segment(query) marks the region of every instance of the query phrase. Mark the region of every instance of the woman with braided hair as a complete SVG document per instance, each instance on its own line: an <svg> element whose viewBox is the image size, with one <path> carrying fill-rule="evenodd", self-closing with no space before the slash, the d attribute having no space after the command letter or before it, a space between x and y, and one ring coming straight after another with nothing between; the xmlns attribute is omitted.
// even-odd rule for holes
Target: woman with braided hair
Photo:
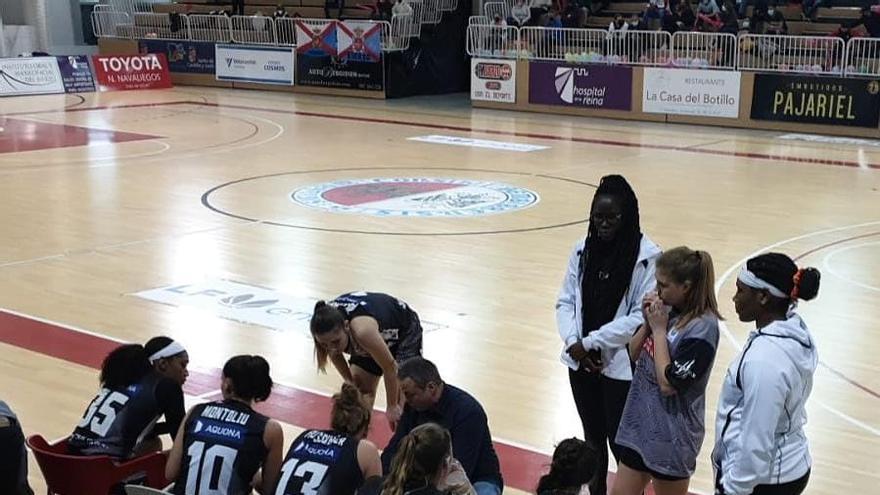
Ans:
<svg viewBox="0 0 880 495"><path fill-rule="evenodd" d="M751 333L743 349L730 365L723 385L716 418L716 440L712 458L716 473L716 493L720 495L797 495L803 492L809 480L811 461L808 444L803 428L806 422L805 404L811 392L813 376L819 360L815 344L805 323L795 311L798 300L811 300L817 296L820 283L820 272L813 268L799 269L791 258L782 253L766 253L748 260L738 276L736 293L733 298L738 318L744 322L755 322L756 330Z"/></svg>
<svg viewBox="0 0 880 495"><path fill-rule="evenodd" d="M588 484L596 474L597 453L588 443L576 438L568 438L559 443L554 451L549 473L541 477L536 490L537 495L590 495Z"/></svg>
<svg viewBox="0 0 880 495"><path fill-rule="evenodd" d="M613 436L618 428L632 378L630 362L626 347L635 330L643 323L641 304L645 295L655 289L655 262L661 251L640 229L638 202L633 190L621 175L603 177L593 198L587 235L576 244L570 256L566 274L556 305L557 328L563 343L561 359L569 368L569 377L574 399L586 439L598 451L597 474L590 485L591 495L606 495L606 474L608 466L607 444L616 458L620 456Z"/></svg>

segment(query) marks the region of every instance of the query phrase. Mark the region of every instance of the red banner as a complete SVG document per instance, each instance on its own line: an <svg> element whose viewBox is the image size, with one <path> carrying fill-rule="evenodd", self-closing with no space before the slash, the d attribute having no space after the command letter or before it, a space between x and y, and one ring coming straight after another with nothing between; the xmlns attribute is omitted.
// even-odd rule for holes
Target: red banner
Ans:
<svg viewBox="0 0 880 495"><path fill-rule="evenodd" d="M168 65L165 53L157 54L121 55L99 55L93 56L93 65L101 91L152 89L164 89L172 87Z"/></svg>

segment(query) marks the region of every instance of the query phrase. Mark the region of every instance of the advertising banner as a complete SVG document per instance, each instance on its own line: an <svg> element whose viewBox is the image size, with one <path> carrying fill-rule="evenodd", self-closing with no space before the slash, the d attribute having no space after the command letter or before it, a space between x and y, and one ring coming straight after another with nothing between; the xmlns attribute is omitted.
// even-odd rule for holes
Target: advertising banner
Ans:
<svg viewBox="0 0 880 495"><path fill-rule="evenodd" d="M94 55L92 59L97 82L101 91L157 89L166 89L172 87L167 61L164 54L147 54L143 55Z"/></svg>
<svg viewBox="0 0 880 495"><path fill-rule="evenodd" d="M529 66L529 103L569 106L587 108L608 109L630 111L632 104L632 67L595 65L575 65L559 62L531 62Z"/></svg>
<svg viewBox="0 0 880 495"><path fill-rule="evenodd" d="M65 93L65 89L56 57L28 57L26 58L8 58L0 59L0 95L5 96L49 94Z"/></svg>
<svg viewBox="0 0 880 495"><path fill-rule="evenodd" d="M732 118L739 117L741 73L736 71L647 68L644 71L644 79L642 107L645 113L654 113Z"/></svg>
<svg viewBox="0 0 880 495"><path fill-rule="evenodd" d="M471 65L471 100L490 101L508 103L516 103L516 60L499 60L472 58Z"/></svg>
<svg viewBox="0 0 880 495"><path fill-rule="evenodd" d="M298 85L333 88L380 91L384 89L384 71L381 41L381 24L368 21L315 21L296 20L297 39L296 58L297 69L296 80Z"/></svg>
<svg viewBox="0 0 880 495"><path fill-rule="evenodd" d="M284 85L290 86L294 84L294 54L292 48L216 44L216 79L223 81L232 81Z"/></svg>
<svg viewBox="0 0 880 495"><path fill-rule="evenodd" d="M210 42L155 40L139 40L139 50L140 54L157 53L164 53L167 59L170 72L175 73L202 74L215 74L215 44Z"/></svg>
<svg viewBox="0 0 880 495"><path fill-rule="evenodd" d="M96 92L95 83L89 61L88 56L82 55L75 56L56 56L65 91L69 93Z"/></svg>
<svg viewBox="0 0 880 495"><path fill-rule="evenodd" d="M880 81L873 79L843 78L837 77L814 77L798 75L756 74L751 111L751 119L816 124L877 128L880 117Z"/></svg>

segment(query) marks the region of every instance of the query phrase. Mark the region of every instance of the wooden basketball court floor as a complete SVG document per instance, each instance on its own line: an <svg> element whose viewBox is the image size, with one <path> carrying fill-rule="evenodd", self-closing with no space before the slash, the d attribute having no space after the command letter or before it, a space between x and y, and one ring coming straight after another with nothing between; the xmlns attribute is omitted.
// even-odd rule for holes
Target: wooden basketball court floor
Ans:
<svg viewBox="0 0 880 495"><path fill-rule="evenodd" d="M503 462L509 494L532 489L556 441L580 433L555 328L554 302L572 244L584 234L588 203L601 175L623 173L638 192L644 231L665 248L683 244L709 251L715 259L719 296L727 321L708 392L707 435L691 490L710 494L714 411L725 369L750 329L736 320L731 301L737 267L749 256L769 248L783 251L823 270L821 297L801 307L819 345L821 360L808 410L814 468L808 494L877 494L880 466L878 293L880 272L880 147L875 142L820 142L780 139L781 133L638 123L472 109L462 97L419 98L385 102L247 91L184 88L160 91L0 99L0 281L0 396L18 413L26 431L55 439L69 434L96 389L99 359L119 341L143 342L154 335L169 334L190 348L191 375L186 387L191 402L218 397L218 368L234 353L259 353L269 358L278 387L264 410L287 424L287 444L302 427L326 425L329 395L340 385L339 376L316 374L305 319L312 301L356 289L391 292L410 303L426 322L425 355L437 362L446 381L469 390L485 405ZM530 207L483 216L419 217L324 211L292 201L291 192L340 180L339 204L356 210L370 201L345 184L388 178L422 178L438 187L517 187L534 193ZM430 135L547 147L525 152L409 140ZM388 435L387 426L377 417L371 435L381 443ZM44 487L32 459L30 478L38 491ZM467 211L467 194L448 211Z"/></svg>

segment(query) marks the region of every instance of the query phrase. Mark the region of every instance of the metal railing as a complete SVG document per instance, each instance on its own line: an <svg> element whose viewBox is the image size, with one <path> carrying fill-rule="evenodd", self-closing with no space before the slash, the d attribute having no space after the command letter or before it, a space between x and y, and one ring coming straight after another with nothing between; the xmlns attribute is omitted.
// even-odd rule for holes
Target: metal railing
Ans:
<svg viewBox="0 0 880 495"><path fill-rule="evenodd" d="M737 37L730 33L677 32L672 35L672 65L679 67L718 69L727 69L732 70L736 68L737 48Z"/></svg>
<svg viewBox="0 0 880 495"><path fill-rule="evenodd" d="M845 46L841 38L831 37L744 34L739 37L738 69L745 71L776 72L792 72L816 74L843 74L842 65L844 61Z"/></svg>
<svg viewBox="0 0 880 495"><path fill-rule="evenodd" d="M96 8L91 14L92 27L94 35L99 38L103 37L108 38L127 37L125 30L130 30L132 23L131 17L127 13ZM119 29L120 26L128 26L122 30Z"/></svg>
<svg viewBox="0 0 880 495"><path fill-rule="evenodd" d="M498 16L506 20L509 16L509 10L507 2L499 2L488 2L483 5L483 14L491 20Z"/></svg>
<svg viewBox="0 0 880 495"><path fill-rule="evenodd" d="M522 31L516 27L483 25L472 25L467 28L467 53L473 57L490 58L502 58L513 59L520 57L521 37Z"/></svg>
<svg viewBox="0 0 880 495"><path fill-rule="evenodd" d="M217 42L232 42L232 21L228 16L219 15L191 14L187 16L189 28L190 39L194 41Z"/></svg>
<svg viewBox="0 0 880 495"><path fill-rule="evenodd" d="M390 31L383 47L383 51L403 51L409 49L413 22L413 14L400 14L393 16L389 27Z"/></svg>
<svg viewBox="0 0 880 495"><path fill-rule="evenodd" d="M848 76L880 76L880 39L876 38L852 38L847 42L846 55L846 61L844 69L844 74Z"/></svg>
<svg viewBox="0 0 880 495"><path fill-rule="evenodd" d="M188 19L186 15L182 14L171 15L167 14L145 13L135 13L133 16L133 25L130 32L132 38L136 39L149 38L173 40L184 40L191 39L188 28Z"/></svg>
<svg viewBox="0 0 880 495"><path fill-rule="evenodd" d="M92 12L92 25L96 36L105 38L186 40L212 42L232 42L248 44L295 46L297 39L297 23L315 29L342 21L328 19L276 18L262 16L235 16L196 14L170 14L136 13L133 17L126 13L101 8ZM419 36L420 24L416 23L413 14L394 15L391 21L358 21L381 25L380 40L383 51L401 51L409 48L411 36ZM420 0L410 0L415 4Z"/></svg>
<svg viewBox="0 0 880 495"><path fill-rule="evenodd" d="M422 24L438 24L442 19L441 0L423 0L423 5Z"/></svg>
<svg viewBox="0 0 880 495"><path fill-rule="evenodd" d="M257 44L274 45L278 44L276 32L276 26L275 21L272 17L260 16L244 16L236 15L231 17L232 33L232 38L233 42L247 44Z"/></svg>
<svg viewBox="0 0 880 495"><path fill-rule="evenodd" d="M663 31L641 31L611 32L600 29L494 26L488 16L470 16L467 34L467 51L471 56L565 61L571 63L588 63L678 67L713 69L880 77L880 38L853 38L846 44L839 38L822 36L744 35L737 37L728 33L677 32L673 36Z"/></svg>

